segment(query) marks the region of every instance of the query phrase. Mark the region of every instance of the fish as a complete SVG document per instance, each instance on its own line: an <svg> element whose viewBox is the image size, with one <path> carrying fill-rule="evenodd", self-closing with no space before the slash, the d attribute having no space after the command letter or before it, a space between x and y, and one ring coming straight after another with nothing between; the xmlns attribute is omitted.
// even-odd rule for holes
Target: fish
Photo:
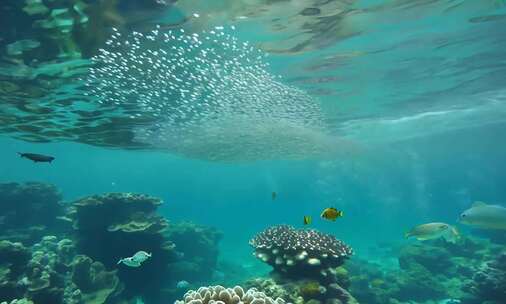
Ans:
<svg viewBox="0 0 506 304"><path fill-rule="evenodd" d="M138 252L133 255L135 256L132 256L132 259L140 263L142 263L152 256L152 254L144 251L138 251Z"/></svg>
<svg viewBox="0 0 506 304"><path fill-rule="evenodd" d="M331 207L323 210L322 214L321 212L321 217L331 221L335 221L336 219L336 218L344 216L343 211L338 210L335 208Z"/></svg>
<svg viewBox="0 0 506 304"><path fill-rule="evenodd" d="M153 255L144 251L139 251L136 253L131 257L123 258L118 261L117 264L123 263L125 265L131 267L138 267L142 265L142 263L152 256Z"/></svg>
<svg viewBox="0 0 506 304"><path fill-rule="evenodd" d="M483 202L478 201L473 204L470 208L461 213L458 221L463 224L468 225L474 226L478 228L489 229L506 230L506 207L498 205L490 205Z"/></svg>
<svg viewBox="0 0 506 304"><path fill-rule="evenodd" d="M455 227L445 223L439 222L433 222L431 223L423 224L412 228L411 230L405 233L405 238L410 238L412 237L420 241L442 238L450 242L454 242L459 236L459 234Z"/></svg>
<svg viewBox="0 0 506 304"><path fill-rule="evenodd" d="M312 220L311 216L305 216L304 215L303 220L304 225L308 225L311 224Z"/></svg>
<svg viewBox="0 0 506 304"><path fill-rule="evenodd" d="M118 261L117 264L121 264L122 263L127 266L132 267L140 267L141 265L141 263L133 259L133 257L126 257L128 258L123 258Z"/></svg>
<svg viewBox="0 0 506 304"><path fill-rule="evenodd" d="M183 280L178 282L177 281L176 288L180 289L184 289L189 287L190 285L191 284L187 281Z"/></svg>
<svg viewBox="0 0 506 304"><path fill-rule="evenodd" d="M20 157L29 159L36 163L39 162L46 162L50 163L56 158L54 157L40 154L30 153L23 153L19 152L17 153L21 156Z"/></svg>
<svg viewBox="0 0 506 304"><path fill-rule="evenodd" d="M272 200L275 200L277 196L277 193L276 192L272 192L272 196L271 194L272 198Z"/></svg>

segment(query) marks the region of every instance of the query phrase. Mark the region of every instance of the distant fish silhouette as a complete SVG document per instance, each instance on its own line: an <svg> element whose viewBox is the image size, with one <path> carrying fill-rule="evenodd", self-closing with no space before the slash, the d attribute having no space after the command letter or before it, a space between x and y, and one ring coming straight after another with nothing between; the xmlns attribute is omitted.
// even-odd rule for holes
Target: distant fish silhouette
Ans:
<svg viewBox="0 0 506 304"><path fill-rule="evenodd" d="M40 154L28 153L24 153L18 152L18 153L22 158L26 158L31 160L34 162L46 162L51 163L55 158L51 156L42 155Z"/></svg>
<svg viewBox="0 0 506 304"><path fill-rule="evenodd" d="M277 193L276 192L272 192L272 196L271 194L272 198L272 200L275 200L277 196Z"/></svg>

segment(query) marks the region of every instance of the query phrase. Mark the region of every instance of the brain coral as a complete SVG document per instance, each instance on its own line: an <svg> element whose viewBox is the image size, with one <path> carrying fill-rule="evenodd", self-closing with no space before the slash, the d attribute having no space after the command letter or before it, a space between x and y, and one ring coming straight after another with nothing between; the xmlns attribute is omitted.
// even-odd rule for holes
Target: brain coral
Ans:
<svg viewBox="0 0 506 304"><path fill-rule="evenodd" d="M231 288L227 288L217 285L219 286L200 287L197 291L191 290L184 295L184 300L179 300L174 303L177 304L237 304L241 303L248 304L285 304L285 302L282 298L273 299L258 291L254 287L245 292L242 287L238 286Z"/></svg>
<svg viewBox="0 0 506 304"><path fill-rule="evenodd" d="M250 245L255 248L255 256L273 267L275 271L283 273L290 273L297 276L304 277L317 275L327 277L335 267L342 265L345 259L353 254L353 250L347 245L333 236L314 230L299 230L287 225L280 225L271 227L258 234L250 241Z"/></svg>

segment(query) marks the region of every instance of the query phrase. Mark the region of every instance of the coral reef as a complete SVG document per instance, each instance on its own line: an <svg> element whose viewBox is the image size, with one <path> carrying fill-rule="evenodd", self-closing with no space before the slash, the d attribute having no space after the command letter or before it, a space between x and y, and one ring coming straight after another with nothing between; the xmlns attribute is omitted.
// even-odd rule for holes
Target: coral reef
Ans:
<svg viewBox="0 0 506 304"><path fill-rule="evenodd" d="M286 303L284 299L280 298L273 299L262 292L260 292L253 288L244 291L242 287L238 286L232 288L228 288L218 285L216 286L202 287L195 291L193 290L188 291L184 296L184 300L177 300L174 304L210 304L214 303L231 304L243 303L246 304L282 304Z"/></svg>
<svg viewBox="0 0 506 304"><path fill-rule="evenodd" d="M106 271L103 264L92 261L88 256L76 255L74 243L68 239L59 240L53 236L46 236L40 242L35 244L30 248L25 247L21 244L4 241L0 242L0 257L2 262L0 282L0 297L4 300L8 300L12 303L29 303L28 300L38 303L67 304L96 304L105 303L113 293L121 291L121 285L114 271ZM8 268L5 272L5 264ZM25 300L15 300L21 298Z"/></svg>
<svg viewBox="0 0 506 304"><path fill-rule="evenodd" d="M17 183L8 183L0 184L0 200L2 203L0 206L0 234L3 240L8 240L16 242L21 242L25 245L31 245L38 241L43 236L49 234L61 235L70 230L69 223L62 220L61 219L65 211L60 202L62 198L58 190L52 185L42 183L31 182L23 184Z"/></svg>
<svg viewBox="0 0 506 304"><path fill-rule="evenodd" d="M341 267L346 259L353 254L352 249L341 241L330 235L313 230L297 230L290 226L282 225L268 228L254 237L249 244L255 248L254 256L273 267L272 279L258 279L249 282L250 286L258 288L269 295L276 296L283 295L295 303L356 303L356 301L342 286L347 288L349 284L348 276L346 270Z"/></svg>
<svg viewBox="0 0 506 304"><path fill-rule="evenodd" d="M356 261L346 264L350 274L351 285L350 291L361 302L373 304L392 303L402 303L413 301L420 303L441 301L445 299L457 299L463 303L469 298L467 285L473 277L477 278L480 266L485 261L498 254L501 247L492 244L483 240L464 236L455 243L450 243L443 240L431 241L406 245L400 250L398 258L399 269L386 267L382 265L363 260ZM475 304L484 302L468 302ZM475 288L476 292L481 288Z"/></svg>
<svg viewBox="0 0 506 304"><path fill-rule="evenodd" d="M74 221L74 225L79 251L95 260L101 261L108 268L117 267L117 263L120 258L131 255L141 250L151 253L152 257L139 268L119 267L118 275L125 286L124 296L128 298L141 295L149 303L159 303L163 296L160 292L167 283L171 276L170 264L177 259L173 243L169 242L163 234L168 225L167 220L155 213L162 201L156 198L143 195L127 193L109 193L107 194L91 196L80 199L72 203L74 209L70 214Z"/></svg>
<svg viewBox="0 0 506 304"><path fill-rule="evenodd" d="M211 280L217 265L218 253L218 243L222 237L222 233L213 228L201 226L190 222L182 222L184 223L171 224L165 232L165 237L175 244L175 249L178 255L182 257L181 261L176 261L170 265L171 272L175 278L182 278L194 283L202 283Z"/></svg>
<svg viewBox="0 0 506 304"><path fill-rule="evenodd" d="M319 232L315 230L299 230L287 225L281 225L268 228L254 237L249 244L255 248L255 256L264 262L272 266L275 272L287 276L291 276L298 279L302 273L305 277L313 276L321 280L327 278L332 282L333 269L342 265L346 259L353 254L352 249L341 241L330 235Z"/></svg>
<svg viewBox="0 0 506 304"><path fill-rule="evenodd" d="M280 281L277 282L271 278L259 278L245 282L246 286L260 290L269 296L274 298L279 297L297 304L311 303L314 304L323 303L332 304L358 304L357 300L346 290L336 283L329 284L325 286L317 281L311 280L287 280L282 282Z"/></svg>
<svg viewBox="0 0 506 304"><path fill-rule="evenodd" d="M464 287L471 295L470 297L466 297L463 303L468 304L488 303L495 304L504 303L506 300L506 251L504 251L494 259L483 264L474 275L472 281Z"/></svg>

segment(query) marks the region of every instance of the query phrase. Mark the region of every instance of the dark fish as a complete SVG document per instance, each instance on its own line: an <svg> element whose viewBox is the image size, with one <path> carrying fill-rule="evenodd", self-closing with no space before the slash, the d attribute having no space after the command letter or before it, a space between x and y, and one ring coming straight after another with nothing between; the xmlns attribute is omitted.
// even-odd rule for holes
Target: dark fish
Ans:
<svg viewBox="0 0 506 304"><path fill-rule="evenodd" d="M304 225L308 225L311 224L312 220L311 216L305 216L304 215L303 220Z"/></svg>
<svg viewBox="0 0 506 304"><path fill-rule="evenodd" d="M22 158L26 158L31 160L34 162L47 162L51 163L55 158L51 156L41 155L42 154L26 153L22 153L18 152L18 153Z"/></svg>
<svg viewBox="0 0 506 304"><path fill-rule="evenodd" d="M275 200L277 196L277 193L276 192L272 192L272 200Z"/></svg>

